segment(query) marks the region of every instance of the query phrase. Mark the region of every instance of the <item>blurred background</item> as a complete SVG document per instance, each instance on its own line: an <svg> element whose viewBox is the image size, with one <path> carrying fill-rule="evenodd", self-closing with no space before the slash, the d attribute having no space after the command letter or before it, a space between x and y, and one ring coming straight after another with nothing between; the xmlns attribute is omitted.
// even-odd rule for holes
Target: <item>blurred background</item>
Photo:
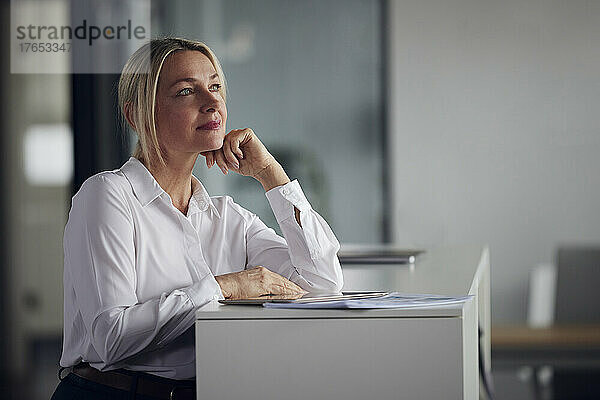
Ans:
<svg viewBox="0 0 600 400"><path fill-rule="evenodd" d="M293 178L298 178L314 208L324 216L342 243L384 243L428 248L445 245L475 243L490 245L492 271L492 365L497 399L597 398L600 344L595 324L600 323L600 102L600 2L591 0L425 0L152 0L152 35L177 35L205 41L221 60L228 83L228 129L251 127ZM73 195L85 179L99 171L118 168L130 157L136 137L121 125L116 104L117 75L10 74L9 55L10 1L2 1L1 116L1 228L0 378L2 398L14 398L27 387L30 399L48 399L58 382L57 372L62 343L62 235ZM193 171L212 195L228 193L274 228L278 227L258 182L205 169L202 156ZM70 10L58 1L56 10L68 24Z"/></svg>

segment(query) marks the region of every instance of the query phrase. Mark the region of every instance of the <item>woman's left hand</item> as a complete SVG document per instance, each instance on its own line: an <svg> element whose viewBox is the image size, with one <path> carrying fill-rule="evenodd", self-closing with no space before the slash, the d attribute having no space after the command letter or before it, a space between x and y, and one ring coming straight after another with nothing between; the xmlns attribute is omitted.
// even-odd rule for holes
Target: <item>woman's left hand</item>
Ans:
<svg viewBox="0 0 600 400"><path fill-rule="evenodd" d="M250 176L258 179L259 173L277 162L250 128L236 129L231 131L225 136L222 148L217 150L209 151L200 153L206 158L207 167L210 168L216 163L225 175L230 169L239 174L246 176Z"/></svg>

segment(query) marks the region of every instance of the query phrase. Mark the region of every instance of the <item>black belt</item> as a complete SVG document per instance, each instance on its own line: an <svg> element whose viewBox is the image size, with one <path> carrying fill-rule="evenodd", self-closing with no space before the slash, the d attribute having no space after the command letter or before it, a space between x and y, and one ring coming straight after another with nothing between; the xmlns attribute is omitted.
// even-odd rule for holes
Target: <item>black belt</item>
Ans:
<svg viewBox="0 0 600 400"><path fill-rule="evenodd" d="M174 400L195 400L196 389L195 385L195 381L185 381L163 382L159 380L162 378L148 378L145 374L132 371L122 372L115 370L102 372L90 366L86 363L82 363L73 367L71 372L80 377L102 385L129 392L135 390L137 394L163 399ZM59 378L62 370L59 371Z"/></svg>

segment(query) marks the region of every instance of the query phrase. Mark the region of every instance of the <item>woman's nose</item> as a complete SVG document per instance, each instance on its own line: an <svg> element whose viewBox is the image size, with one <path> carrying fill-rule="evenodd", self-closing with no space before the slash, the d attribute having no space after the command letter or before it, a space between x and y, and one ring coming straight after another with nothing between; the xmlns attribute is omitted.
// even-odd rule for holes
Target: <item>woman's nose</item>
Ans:
<svg viewBox="0 0 600 400"><path fill-rule="evenodd" d="M222 103L221 94L217 92L208 92L207 96L202 96L202 100L201 111L209 113L213 113L222 107Z"/></svg>

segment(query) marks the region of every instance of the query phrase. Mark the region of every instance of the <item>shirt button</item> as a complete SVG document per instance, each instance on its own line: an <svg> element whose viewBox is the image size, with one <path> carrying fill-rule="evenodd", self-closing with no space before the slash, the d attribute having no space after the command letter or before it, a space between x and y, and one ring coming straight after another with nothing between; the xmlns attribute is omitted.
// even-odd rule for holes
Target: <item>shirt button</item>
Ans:
<svg viewBox="0 0 600 400"><path fill-rule="evenodd" d="M283 188L281 192L284 195L288 195L290 194L290 190L287 188Z"/></svg>
<svg viewBox="0 0 600 400"><path fill-rule="evenodd" d="M201 211L206 211L208 209L208 205L205 200L200 200L198 203L198 205Z"/></svg>

